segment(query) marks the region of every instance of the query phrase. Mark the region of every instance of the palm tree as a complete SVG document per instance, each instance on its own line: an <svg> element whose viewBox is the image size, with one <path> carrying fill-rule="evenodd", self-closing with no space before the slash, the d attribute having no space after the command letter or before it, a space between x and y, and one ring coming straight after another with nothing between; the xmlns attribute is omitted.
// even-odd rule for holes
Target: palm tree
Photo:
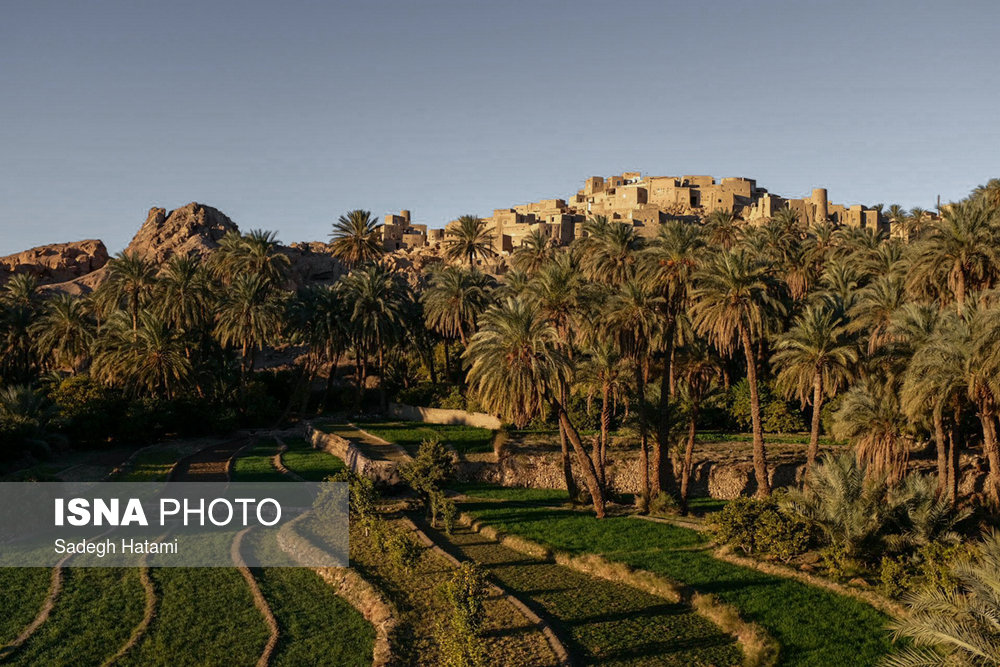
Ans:
<svg viewBox="0 0 1000 667"><path fill-rule="evenodd" d="M851 440L857 457L874 474L887 477L891 481L897 481L903 477L908 457L907 419L902 413L898 395L884 378L867 378L851 388L845 393L834 417L833 434L838 438Z"/></svg>
<svg viewBox="0 0 1000 667"><path fill-rule="evenodd" d="M551 322L557 331L561 351L571 357L574 353L574 324L581 319L586 297L585 291L586 285L571 253L561 253L542 267L525 289L522 297L537 306L541 315ZM569 497L575 501L577 494L576 482L573 476L568 435L560 425L560 440L563 471ZM560 400L566 404L568 387L560 387Z"/></svg>
<svg viewBox="0 0 1000 667"><path fill-rule="evenodd" d="M491 303L492 279L486 275L474 269L469 270L456 266L446 266L432 273L430 284L422 295L422 299L427 326L447 338L459 339L464 347L468 338L475 330L477 319Z"/></svg>
<svg viewBox="0 0 1000 667"><path fill-rule="evenodd" d="M705 244L704 232L699 226L679 221L672 221L661 225L657 235L642 252L642 261L638 274L640 279L661 297L661 313L663 333L663 373L661 377L659 415L657 434L657 445L654 457L654 467L662 476L657 477L657 489L665 488L674 482L670 474L669 441L671 409L670 398L673 392L673 360L678 318L682 315L688 300L688 287L701 258Z"/></svg>
<svg viewBox="0 0 1000 667"><path fill-rule="evenodd" d="M627 401L627 392L632 372L630 365L622 356L614 345L605 342L589 348L586 355L582 358L577 374L577 387L586 393L589 411L590 403L595 395L601 395L600 433L599 438L595 440L592 456L598 471L598 476L602 485L606 485L607 447L611 421L615 405L620 401Z"/></svg>
<svg viewBox="0 0 1000 667"><path fill-rule="evenodd" d="M796 396L803 406L808 403L812 405L812 416L806 468L803 483L808 484L808 476L815 462L818 450L821 411L824 397L833 397L840 388L848 382L858 361L858 350L848 336L842 315L828 308L808 306L788 331L777 339L776 350L771 362L778 369L777 384L784 390L786 397Z"/></svg>
<svg viewBox="0 0 1000 667"><path fill-rule="evenodd" d="M236 275L223 296L218 307L215 328L215 334L223 346L235 346L241 350L241 385L245 388L248 377L253 370L256 351L276 338L282 327L283 308L281 299L267 279L256 273L241 273Z"/></svg>
<svg viewBox="0 0 1000 667"><path fill-rule="evenodd" d="M958 313L963 309L967 292L975 289L991 287L996 277L1000 258L996 252L997 235L994 222L996 212L979 202L958 202L950 205L942 211L942 219L934 222L917 248L909 278L910 287L917 291L933 293L945 304L952 300ZM942 294L941 285L947 285L947 292Z"/></svg>
<svg viewBox="0 0 1000 667"><path fill-rule="evenodd" d="M640 437L640 449L643 490L640 505L641 511L647 511L651 496L648 456L648 429L649 410L646 404L646 388L649 378L649 367L650 349L663 334L661 317L662 299L638 281L628 281L608 300L605 314L601 321L601 326L623 356L629 359L633 365ZM653 476L656 481L654 492L658 494L662 489L659 480L670 474L657 468ZM658 440L655 445L654 463L665 459L669 463L669 456L660 454L660 445Z"/></svg>
<svg viewBox="0 0 1000 667"><path fill-rule="evenodd" d="M857 292L855 302L848 312L850 321L849 328L852 333L865 331L868 338L867 350L870 355L891 340L890 330L894 313L905 304L906 298L903 282L900 278L889 276L881 276Z"/></svg>
<svg viewBox="0 0 1000 667"><path fill-rule="evenodd" d="M708 237L708 243L715 247L730 250L740 238L741 232L737 218L730 210L718 209L708 215L704 220L704 224Z"/></svg>
<svg viewBox="0 0 1000 667"><path fill-rule="evenodd" d="M568 384L573 369L568 357L560 351L558 335L553 327L531 303L508 299L489 309L483 316L480 330L471 339L465 355L469 362L468 382L486 408L519 425L523 425L540 412L546 404L555 411L577 455L598 519L605 516L604 494L592 459L586 450L561 398L561 388Z"/></svg>
<svg viewBox="0 0 1000 667"><path fill-rule="evenodd" d="M581 268L588 279L605 285L618 287L634 276L639 260L638 252L643 246L643 239L637 235L634 225L615 222L610 223L605 219L599 217L587 221L583 227L587 235L578 242L582 250Z"/></svg>
<svg viewBox="0 0 1000 667"><path fill-rule="evenodd" d="M120 386L133 395L163 396L168 399L172 398L178 389L184 386L192 376L192 367L184 352L184 346L178 335L150 311L144 309L140 314L137 328L131 329L124 313L118 312L110 319L98 344L93 363L94 377L108 385Z"/></svg>
<svg viewBox="0 0 1000 667"><path fill-rule="evenodd" d="M446 227L445 256L452 261L468 260L469 268L472 269L477 257L484 259L496 256L496 252L493 246L494 238L493 230L486 221L474 215L463 215Z"/></svg>
<svg viewBox="0 0 1000 667"><path fill-rule="evenodd" d="M919 328L911 326L912 333L904 339L911 342L900 398L901 409L914 423L926 422L928 413L937 454L938 494L943 496L947 491L953 503L957 502L958 472L957 468L958 460L955 429L960 428L963 400L968 394L967 380L968 356L971 352L970 332L964 321L952 314L935 323L928 334ZM907 321L914 322L922 313L910 304L907 309L911 314ZM946 410L952 413L954 420L949 422L945 417ZM901 322L899 329L906 325Z"/></svg>
<svg viewBox="0 0 1000 667"><path fill-rule="evenodd" d="M350 324L363 355L367 356L367 350L374 350L378 365L380 402L384 411L387 407L387 396L385 390L385 354L387 346L397 340L404 327L405 304L403 296L405 292L398 275L384 266L373 264L351 274L344 279L346 297L351 305ZM366 380L363 376L368 364L365 360L362 367L361 381Z"/></svg>
<svg viewBox="0 0 1000 667"><path fill-rule="evenodd" d="M5 285L0 293L0 379L22 383L26 383L30 381L37 362L35 358L30 332L40 310L41 298L38 287L38 280L31 276L22 274L13 276Z"/></svg>
<svg viewBox="0 0 1000 667"><path fill-rule="evenodd" d="M909 613L891 622L895 639L909 639L913 644L887 657L883 664L892 667L901 667L965 665L1000 665L1000 597L997 593L1000 588L1000 534L994 531L985 535L974 551L974 555L959 560L951 566L951 574L956 583L948 588L928 587L915 591L905 598Z"/></svg>
<svg viewBox="0 0 1000 667"><path fill-rule="evenodd" d="M339 217L337 222L333 223L333 231L331 235L333 255L344 261L351 268L363 263L376 260L385 253L379 224L370 211L355 209Z"/></svg>
<svg viewBox="0 0 1000 667"><path fill-rule="evenodd" d="M989 180L986 184L977 186L972 192L971 199L982 201L987 206L994 209L1000 209L1000 179L994 178Z"/></svg>
<svg viewBox="0 0 1000 667"><path fill-rule="evenodd" d="M134 252L123 251L108 262L108 276L107 289L113 300L124 307L130 316L133 330L138 328L139 313L152 296L156 281L156 268L153 262Z"/></svg>
<svg viewBox="0 0 1000 667"><path fill-rule="evenodd" d="M1000 305L995 303L979 311L970 308L965 318L969 325L971 344L971 353L967 355L965 369L969 398L976 407L983 433L983 448L989 467L985 492L995 508L1000 508L1000 443L997 431L997 419L1000 412L1000 319Z"/></svg>
<svg viewBox="0 0 1000 667"><path fill-rule="evenodd" d="M693 302L691 313L695 329L709 340L723 355L730 356L741 347L746 360L747 378L750 390L754 466L759 495L766 496L771 493L762 431L757 370L757 357L754 341L764 336L770 319L782 310L782 305L775 295L777 285L767 266L742 250L730 250L713 255L696 274L691 297Z"/></svg>
<svg viewBox="0 0 1000 667"><path fill-rule="evenodd" d="M687 514L689 485L693 469L693 456L698 420L702 403L711 390L713 382L720 376L720 361L712 348L703 341L695 339L679 350L679 372L682 390L681 395L686 408L688 426L682 465L680 491L680 509L682 514Z"/></svg>
<svg viewBox="0 0 1000 667"><path fill-rule="evenodd" d="M162 270L156 288L155 308L159 317L173 328L186 333L196 331L209 321L211 292L208 277L196 255L175 255L168 260Z"/></svg>
<svg viewBox="0 0 1000 667"><path fill-rule="evenodd" d="M521 246L514 251L510 258L510 264L516 270L522 271L529 275L533 275L545 264L552 259L555 253L555 245L551 237L540 229L531 229L523 239Z"/></svg>
<svg viewBox="0 0 1000 667"><path fill-rule="evenodd" d="M79 297L62 292L58 292L46 300L43 313L31 329L36 348L56 366L67 368L74 374L83 366L89 354L93 337L92 326L88 316L85 301Z"/></svg>

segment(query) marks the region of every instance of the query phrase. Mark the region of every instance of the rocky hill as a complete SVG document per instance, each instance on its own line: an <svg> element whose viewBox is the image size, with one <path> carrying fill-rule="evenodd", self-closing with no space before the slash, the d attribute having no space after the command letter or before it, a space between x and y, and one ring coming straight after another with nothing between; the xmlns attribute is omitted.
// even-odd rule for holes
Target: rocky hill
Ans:
<svg viewBox="0 0 1000 667"><path fill-rule="evenodd" d="M205 257L218 247L220 239L230 231L239 232L239 227L224 213L210 206L193 202L172 211L156 207L150 209L146 219L126 249L161 264L176 255L195 254ZM107 250L101 241L82 241L77 243L58 244L40 247L0 259L0 284L13 274L26 273L37 276L44 286L72 293L87 293L106 280L108 256ZM344 265L334 257L328 244L313 242L279 247L291 260L290 290L309 284L330 284L346 271Z"/></svg>
<svg viewBox="0 0 1000 667"><path fill-rule="evenodd" d="M42 246L0 258L0 285L15 275L25 274L35 276L41 284L46 285L74 280L98 270L106 264L109 258L106 246L99 240L86 240L75 242L54 244Z"/></svg>

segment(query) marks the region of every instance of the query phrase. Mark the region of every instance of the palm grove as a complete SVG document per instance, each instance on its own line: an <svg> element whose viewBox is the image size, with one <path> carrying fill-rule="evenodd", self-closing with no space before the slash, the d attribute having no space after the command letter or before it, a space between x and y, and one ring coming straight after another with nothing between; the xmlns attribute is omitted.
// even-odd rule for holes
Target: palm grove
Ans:
<svg viewBox="0 0 1000 667"><path fill-rule="evenodd" d="M938 495L959 502L959 456L964 450L983 459L989 475L982 496L995 506L1000 500L1000 454L996 433L1000 406L1000 300L995 289L1000 272L1000 189L994 181L936 215L890 207L886 214L900 234L890 239L873 230L804 223L789 209L754 227L725 212L712 213L699 224L671 220L646 240L630 225L596 217L585 223L585 235L563 248L538 231L524 238L500 281L477 267L494 256L492 231L476 216L462 216L446 230L445 261L409 280L382 261L381 231L369 211L353 210L334 223L332 250L350 269L335 285L290 291L288 260L270 232L230 233L208 257L175 256L160 267L135 254L119 254L108 264L108 280L85 297L41 290L31 278L17 275L3 287L0 422L9 458L79 442L106 442L193 427L227 428L329 407L362 410L365 391L384 408L391 394L428 382L454 386L459 394L517 426L545 420L558 426L565 480L571 495L588 494L599 517L608 499L608 449L613 426L628 428L641 463L641 510L663 493L687 500L696 435L714 406L740 394L749 426L758 496L771 493L764 433L773 405L795 400L808 416L807 486L824 426L849 443L870 474L900 481L912 452L929 451L936 460ZM255 373L261 350L287 343L305 351L294 373ZM360 391L341 392L336 369L346 367ZM325 389L318 400L308 389L325 376ZM596 436L582 435L593 420Z"/></svg>

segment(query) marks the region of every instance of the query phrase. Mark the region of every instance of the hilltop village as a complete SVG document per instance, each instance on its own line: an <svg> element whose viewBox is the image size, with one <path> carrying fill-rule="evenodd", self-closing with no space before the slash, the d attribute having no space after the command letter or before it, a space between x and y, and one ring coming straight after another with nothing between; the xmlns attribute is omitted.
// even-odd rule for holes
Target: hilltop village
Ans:
<svg viewBox="0 0 1000 667"><path fill-rule="evenodd" d="M751 224L768 219L778 211L787 208L795 211L802 222L828 221L843 226L880 229L888 233L888 221L878 209L859 205L848 206L829 203L826 188L815 188L809 198L783 198L758 187L754 179L734 177L717 180L713 176L687 175L679 177L661 176L643 176L638 172L627 172L611 177L590 177L576 194L568 199L547 199L532 203L494 210L492 215L484 219L493 230L494 250L501 255L512 252L529 233L540 230L562 246L584 235L584 221L595 216L606 216L609 220L633 224L642 237L654 236L658 225L670 219L689 219L693 221L717 211L725 211ZM444 229L428 229L427 224L412 224L410 210L384 216L382 230L384 249L388 252L439 245L444 239Z"/></svg>

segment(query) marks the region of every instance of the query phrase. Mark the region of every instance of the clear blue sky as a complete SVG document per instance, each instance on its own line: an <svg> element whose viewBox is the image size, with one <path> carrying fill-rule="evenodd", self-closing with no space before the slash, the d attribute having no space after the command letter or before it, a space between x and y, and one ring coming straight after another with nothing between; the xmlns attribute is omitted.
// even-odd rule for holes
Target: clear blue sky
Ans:
<svg viewBox="0 0 1000 667"><path fill-rule="evenodd" d="M282 242L326 239L333 219L350 208L367 208L379 215L409 207L416 221L438 226L466 211L488 216L493 208L575 193L585 177L634 170L661 175L692 173L750 176L778 195L801 196L815 186L827 186L832 202L933 206L937 194L950 201L1000 173L1000 4L993 2L451 2L197 2L0 0L0 255L49 242L101 237L113 252L123 248L153 205L171 209L196 200L227 212L243 228L277 229Z"/></svg>

